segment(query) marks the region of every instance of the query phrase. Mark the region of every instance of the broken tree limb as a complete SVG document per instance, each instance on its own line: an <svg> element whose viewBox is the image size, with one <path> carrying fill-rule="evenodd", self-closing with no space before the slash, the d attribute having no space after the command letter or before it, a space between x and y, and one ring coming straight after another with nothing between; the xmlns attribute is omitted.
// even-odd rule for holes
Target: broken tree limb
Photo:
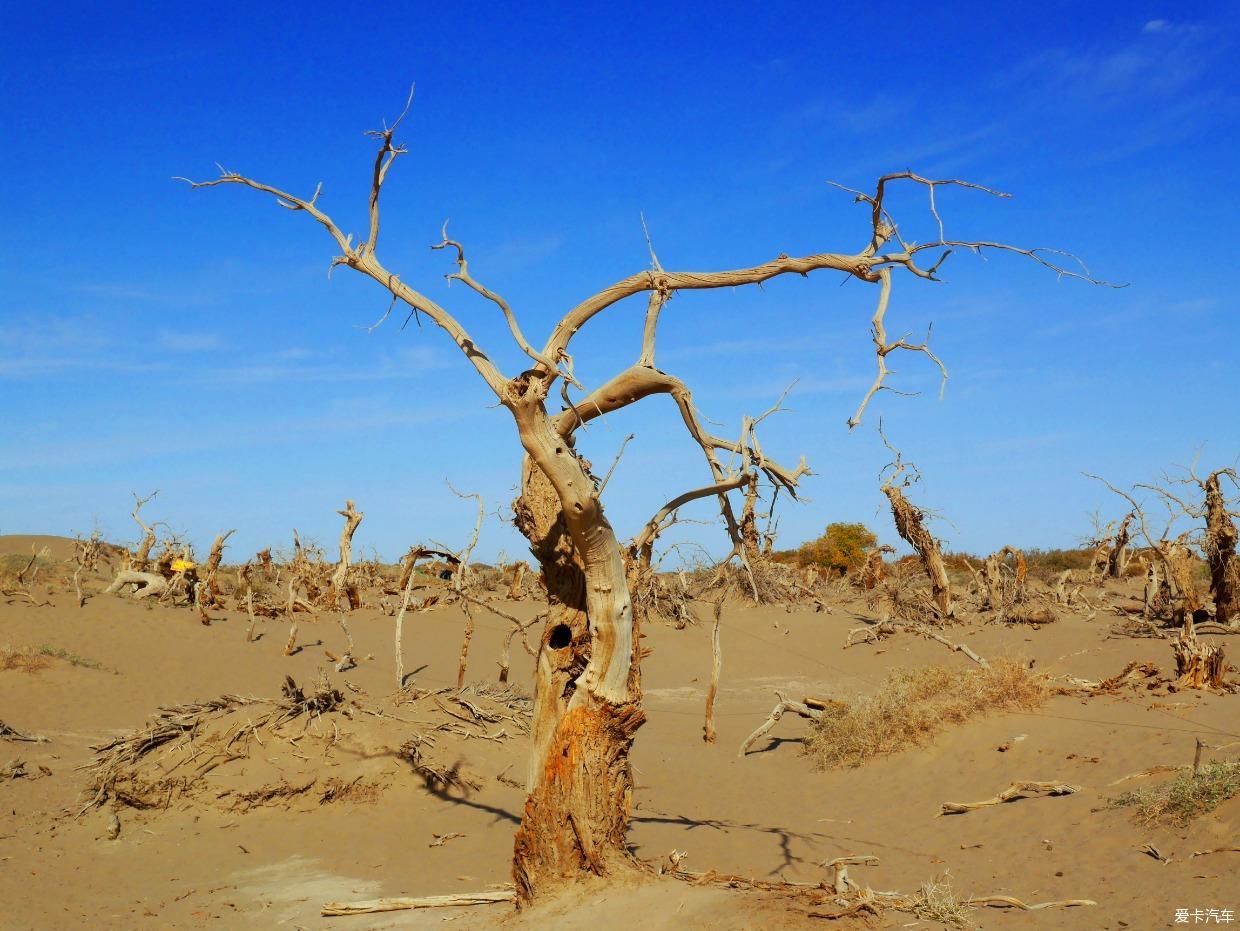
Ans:
<svg viewBox="0 0 1240 931"><path fill-rule="evenodd" d="M990 895L986 896L972 897L967 900L968 905L1002 908L1013 908L1026 911L1035 911L1058 907L1070 907L1097 906L1097 901L1082 899L1063 900L1040 903L1030 905L1014 897L1003 895Z"/></svg>
<svg viewBox="0 0 1240 931"><path fill-rule="evenodd" d="M1182 688L1231 690L1232 686L1225 682L1226 665L1223 646L1203 643L1197 638L1192 615L1186 613L1183 628L1176 640L1171 643L1176 663L1177 686Z"/></svg>
<svg viewBox="0 0 1240 931"><path fill-rule="evenodd" d="M0 739L24 742L40 743L49 742L49 738L42 736L24 734L0 721Z"/></svg>
<svg viewBox="0 0 1240 931"><path fill-rule="evenodd" d="M906 625L913 631L943 644L953 651L961 652L970 659L982 667L989 667L988 662L977 654L964 643L954 643L935 631L924 625Z"/></svg>
<svg viewBox="0 0 1240 931"><path fill-rule="evenodd" d="M462 688L464 684L469 646L474 632L474 616L468 601L462 600L461 606L465 616L465 622L458 667L457 689Z"/></svg>
<svg viewBox="0 0 1240 931"><path fill-rule="evenodd" d="M992 798L977 802L967 803L942 803L940 814L960 814L980 808L998 805L1017 799L1043 795L1058 796L1073 794L1079 791L1079 787L1053 782L1037 782L1023 781L1013 783L1006 789Z"/></svg>
<svg viewBox="0 0 1240 931"><path fill-rule="evenodd" d="M901 630L906 630L939 642L956 652L960 652L982 667L989 667L988 661L979 655L966 644L953 642L927 625L923 624L884 620L865 627L851 629L843 646L844 649L863 643L879 642ZM862 635L854 641L854 635Z"/></svg>
<svg viewBox="0 0 1240 931"><path fill-rule="evenodd" d="M754 731L741 745L737 754L738 758L743 758L746 754L751 745L771 730L778 722L785 712L790 712L811 720L816 720L822 717L824 712L810 707L802 703L785 700L782 695L777 691L778 704L773 708L767 720Z"/></svg>
<svg viewBox="0 0 1240 931"><path fill-rule="evenodd" d="M406 898L386 898L349 903L333 902L324 904L321 909L321 916L340 916L425 908L456 907L495 904L515 901L515 893L512 889L492 892L472 893Z"/></svg>
<svg viewBox="0 0 1240 931"><path fill-rule="evenodd" d="M161 595L168 590L168 582L160 575L154 573L123 569L117 573L112 583L105 590L105 594L116 594L129 585L137 586L131 595L134 600L140 600L153 595Z"/></svg>
<svg viewBox="0 0 1240 931"><path fill-rule="evenodd" d="M704 731L704 741L709 744L715 744L716 734L714 723L714 713L715 701L718 689L722 662L720 638L720 628L722 605L722 599L715 604L714 611L714 624L712 632L712 666L710 683L706 700Z"/></svg>
<svg viewBox="0 0 1240 931"><path fill-rule="evenodd" d="M1240 853L1240 846L1226 846L1222 847L1199 851L1195 851L1191 854L1191 858L1222 853Z"/></svg>

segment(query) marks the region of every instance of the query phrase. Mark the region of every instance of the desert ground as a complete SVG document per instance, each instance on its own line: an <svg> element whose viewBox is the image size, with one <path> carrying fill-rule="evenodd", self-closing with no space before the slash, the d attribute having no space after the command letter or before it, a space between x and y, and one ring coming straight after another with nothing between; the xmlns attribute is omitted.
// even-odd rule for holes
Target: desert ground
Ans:
<svg viewBox="0 0 1240 931"><path fill-rule="evenodd" d="M1014 929L1145 929L1175 927L1176 909L1240 909L1240 798L1233 797L1185 826L1141 822L1132 808L1109 804L1121 793L1173 779L1167 768L1190 766L1200 740L1205 760L1234 759L1240 738L1239 695L1167 686L1174 665L1169 639L1116 635L1117 608L1140 600L1139 579L1084 587L1087 609L1057 608L1046 624L1001 623L974 612L941 632L993 664L1006 659L1060 683L1105 681L1135 663L1155 663L1165 675L1090 694L1065 688L1034 709L988 712L858 766L821 770L804 746L810 722L788 713L741 758L736 751L783 697L848 702L875 692L893 669L977 668L966 654L910 631L844 648L850 632L876 619L863 594L838 585L793 605L759 605L734 597L721 610L722 663L714 745L703 741L703 715L712 662L710 605L697 605L699 622L682 628L654 618L644 626L642 677L647 722L637 735L631 846L652 867L645 881L588 884L517 915L505 904L323 917L324 903L503 890L510 880L513 835L521 816L529 753L528 706L533 660L515 639L509 683L497 683L498 659L511 622L477 605L464 689L456 689L464 616L460 603L434 605L404 618L404 689L396 688L392 619L371 597L348 615L357 667L336 672L345 637L333 617L300 615L299 652L285 656L286 620L260 618L250 642L248 614L234 604L202 624L195 609L100 593L111 575L103 567L83 579L84 607L64 574L49 569L24 598L0 599L0 718L11 735L0 740L0 893L4 928L526 928L931 928L954 925L889 906L836 917L823 863L846 855L878 858L848 874L861 888L904 892L949 886L955 898L1009 896L1027 904L1086 899L1094 904L1029 911L983 905L964 909L956 926ZM149 727L161 710L229 697L190 733L149 753L111 783L99 783L100 748ZM943 803L988 800L1014 782L1067 784L1072 794L1036 794L954 815L940 814ZM16 558L42 547L63 568L73 556L72 540L54 537L0 536L0 554ZM519 601L493 590L478 597L525 621L542 610L532 581ZM1236 638L1203 633L1202 640L1227 646ZM288 676L301 699L283 691Z"/></svg>

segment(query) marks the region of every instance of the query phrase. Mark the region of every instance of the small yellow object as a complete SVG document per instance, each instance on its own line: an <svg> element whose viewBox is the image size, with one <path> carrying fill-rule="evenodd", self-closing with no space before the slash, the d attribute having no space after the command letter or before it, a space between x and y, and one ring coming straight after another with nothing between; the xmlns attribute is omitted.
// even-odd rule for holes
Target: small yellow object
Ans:
<svg viewBox="0 0 1240 931"><path fill-rule="evenodd" d="M171 564L172 569L177 572L182 572L196 568L196 564L190 561L182 559L175 559Z"/></svg>

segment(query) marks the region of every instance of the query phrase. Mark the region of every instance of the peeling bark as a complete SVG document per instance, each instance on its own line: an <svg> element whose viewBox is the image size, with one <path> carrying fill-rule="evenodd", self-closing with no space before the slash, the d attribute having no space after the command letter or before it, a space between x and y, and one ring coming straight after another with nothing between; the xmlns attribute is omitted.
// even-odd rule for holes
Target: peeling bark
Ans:
<svg viewBox="0 0 1240 931"><path fill-rule="evenodd" d="M632 789L629 755L634 735L645 719L641 706L637 623L630 604L620 546L604 515L589 472L566 439L552 430L539 402L524 401L514 411L527 453L520 497L514 504L516 526L530 542L548 594L549 610L537 658L529 796L514 844L513 872L518 904L529 904L538 893L586 874L601 875L634 867L625 843Z"/></svg>
<svg viewBox="0 0 1240 931"><path fill-rule="evenodd" d="M902 538L912 546L919 556L924 570L931 583L933 599L941 619L951 618L954 613L949 578L943 561L939 542L924 525L924 513L907 500L899 486L887 481L881 488L890 503L897 531Z"/></svg>
<svg viewBox="0 0 1240 931"><path fill-rule="evenodd" d="M1218 623L1229 626L1240 624L1240 583L1237 578L1240 570L1236 555L1237 541L1237 529L1220 486L1221 472L1214 472L1204 481L1206 533L1204 548L1209 565L1211 578L1211 591L1215 605L1215 619Z"/></svg>
<svg viewBox="0 0 1240 931"><path fill-rule="evenodd" d="M204 608L212 607L221 608L225 607L217 580L217 576L222 559L225 542L235 531L231 529L216 536L205 565L202 586L200 590L200 606Z"/></svg>
<svg viewBox="0 0 1240 931"><path fill-rule="evenodd" d="M1198 689L1229 689L1224 679L1227 668L1222 645L1203 644L1197 638L1192 617L1188 615L1184 627L1172 645L1176 663L1177 687Z"/></svg>
<svg viewBox="0 0 1240 931"><path fill-rule="evenodd" d="M342 595L346 598L349 610L356 610L360 605L360 594L356 586L348 581L349 570L352 564L352 539L364 517L363 513L356 511L354 501L350 499L346 501L345 509L336 513L345 518L345 524L342 529L339 544L339 557L332 576L326 599L329 608L336 609Z"/></svg>
<svg viewBox="0 0 1240 931"><path fill-rule="evenodd" d="M1122 577L1128 563L1128 545L1130 541L1130 526L1136 515L1130 511L1123 519L1110 543L1106 558L1105 576L1114 579L1118 579Z"/></svg>

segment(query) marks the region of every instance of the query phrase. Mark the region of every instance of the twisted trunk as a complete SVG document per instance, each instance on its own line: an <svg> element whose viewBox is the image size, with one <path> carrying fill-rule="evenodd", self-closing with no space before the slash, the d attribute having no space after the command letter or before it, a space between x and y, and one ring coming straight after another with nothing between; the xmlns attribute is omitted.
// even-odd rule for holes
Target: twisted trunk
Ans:
<svg viewBox="0 0 1240 931"><path fill-rule="evenodd" d="M643 722L635 627L619 544L598 500L593 477L568 440L554 431L540 401L521 398L512 407L527 455L523 468L521 495L514 504L515 521L540 565L550 608L537 655L532 755L528 780L529 795L515 840L513 869L518 905L528 904L540 893L589 874L603 875L630 868L633 862L625 843L633 789L629 755L634 735Z"/></svg>
<svg viewBox="0 0 1240 931"><path fill-rule="evenodd" d="M954 611L951 595L949 578L943 561L939 542L924 525L924 516L921 510L907 500L898 486L889 483L883 485L881 490L889 498L895 524L899 535L914 548L931 583L933 599L941 618L945 620L953 615Z"/></svg>
<svg viewBox="0 0 1240 931"><path fill-rule="evenodd" d="M1215 618L1218 623L1228 625L1240 623L1240 588L1237 584L1238 567L1236 561L1237 529L1227 509L1227 503L1220 486L1220 473L1215 472L1205 482L1206 536L1204 549L1208 560L1211 578L1211 591L1215 604Z"/></svg>
<svg viewBox="0 0 1240 931"><path fill-rule="evenodd" d="M1129 513L1123 519L1107 554L1105 574L1108 578L1116 579L1121 578L1128 564L1127 550L1130 539L1130 526L1134 517L1134 513Z"/></svg>
<svg viewBox="0 0 1240 931"><path fill-rule="evenodd" d="M354 501L350 499L346 501L345 509L337 512L346 520L342 529L339 544L339 558L332 575L326 599L328 608L336 609L341 595L346 598L349 610L356 610L360 605L360 594L355 586L349 582L349 571L352 565L352 538L365 515L355 510Z"/></svg>
<svg viewBox="0 0 1240 931"><path fill-rule="evenodd" d="M236 530L229 530L215 537L204 571L203 595L200 600L203 607L224 607L223 599L218 585L217 576L222 560L223 552L226 541Z"/></svg>

